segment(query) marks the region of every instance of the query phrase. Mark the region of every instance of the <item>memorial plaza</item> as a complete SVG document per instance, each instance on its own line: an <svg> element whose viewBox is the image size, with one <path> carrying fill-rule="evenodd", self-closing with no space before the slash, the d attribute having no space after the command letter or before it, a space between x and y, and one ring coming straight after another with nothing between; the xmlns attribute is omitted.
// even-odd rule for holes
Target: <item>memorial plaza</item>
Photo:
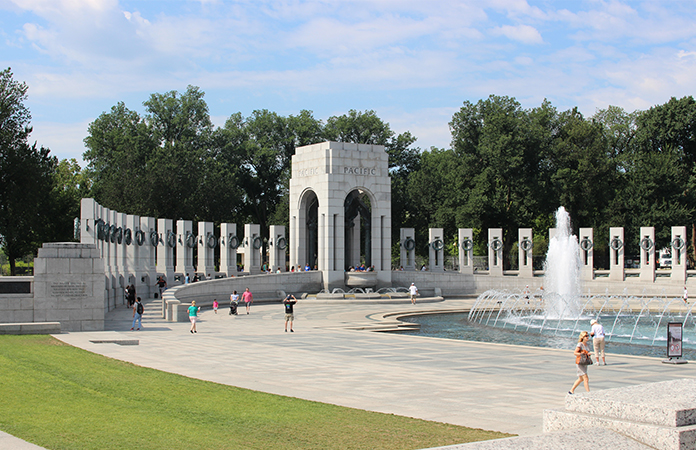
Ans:
<svg viewBox="0 0 696 450"><path fill-rule="evenodd" d="M142 331L130 331L132 311L121 306L107 313L104 331L63 333L54 336L69 344L103 355L143 366L196 378L265 392L351 407L528 436L541 434L543 410L562 409L570 386L576 378L572 351L463 341L370 331L394 327L393 314L416 311L460 311L471 307L474 298L422 301L413 306L407 298L387 304L372 301L332 302L309 298L300 300L296 306L295 333L283 332L284 310L279 302L254 304L250 314L230 315L224 307L215 314L209 307L201 311L197 335L189 334L189 323L167 322L161 318L161 300L146 301ZM660 363L662 359L612 354L609 345L606 365L589 369L591 391L687 378L696 379L696 364L670 365ZM6 435L0 439L1 448L21 448ZM575 395L585 396L579 388Z"/></svg>

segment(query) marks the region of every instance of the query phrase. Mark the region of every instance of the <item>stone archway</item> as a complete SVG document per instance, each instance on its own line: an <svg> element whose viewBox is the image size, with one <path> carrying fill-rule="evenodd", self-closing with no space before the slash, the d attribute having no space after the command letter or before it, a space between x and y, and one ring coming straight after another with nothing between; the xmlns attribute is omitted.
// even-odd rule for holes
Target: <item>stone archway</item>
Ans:
<svg viewBox="0 0 696 450"><path fill-rule="evenodd" d="M366 192L360 189L355 189L348 194L344 201L345 245L345 258L344 269L348 271L351 266L356 267L363 263L368 267L372 266L372 219L371 202Z"/></svg>
<svg viewBox="0 0 696 450"><path fill-rule="evenodd" d="M346 270L364 261L366 265L375 267L371 275L377 287L391 286L391 182L388 170L388 157L384 146L327 142L297 148L292 160L292 176L290 180L290 265L303 267L308 263L322 272L322 282L325 289L345 288L347 284Z"/></svg>

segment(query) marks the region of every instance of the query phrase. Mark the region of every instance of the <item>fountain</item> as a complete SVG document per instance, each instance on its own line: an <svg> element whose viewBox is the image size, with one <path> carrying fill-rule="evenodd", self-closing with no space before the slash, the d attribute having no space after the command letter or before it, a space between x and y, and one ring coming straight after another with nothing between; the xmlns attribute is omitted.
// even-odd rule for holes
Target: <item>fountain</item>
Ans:
<svg viewBox="0 0 696 450"><path fill-rule="evenodd" d="M590 319L597 319L605 327L607 344L623 344L637 346L655 346L666 349L667 323L678 322L683 324L683 348L696 348L696 322L692 314L693 304L684 304L681 298L664 296L616 295L583 295L579 278L580 254L577 237L572 234L569 214L561 206L556 214L556 233L550 241L545 267L544 288L533 292L522 291L490 290L480 295L467 317L469 323L519 332L531 333L560 338L575 339L580 331L589 329ZM642 354L655 354L653 350ZM631 353L641 355L639 350Z"/></svg>

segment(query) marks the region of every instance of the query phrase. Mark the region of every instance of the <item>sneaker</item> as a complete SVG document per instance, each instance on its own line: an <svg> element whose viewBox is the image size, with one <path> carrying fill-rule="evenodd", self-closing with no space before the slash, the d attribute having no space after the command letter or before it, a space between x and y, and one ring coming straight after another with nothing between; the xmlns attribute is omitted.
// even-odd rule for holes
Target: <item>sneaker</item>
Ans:
<svg viewBox="0 0 696 450"><path fill-rule="evenodd" d="M573 395L573 392L569 391L568 392L569 395Z"/></svg>
<svg viewBox="0 0 696 450"><path fill-rule="evenodd" d="M129 329L132 331L135 329L133 328Z"/></svg>
<svg viewBox="0 0 696 450"><path fill-rule="evenodd" d="M190 330L191 334L193 334L193 330Z"/></svg>
<svg viewBox="0 0 696 450"><path fill-rule="evenodd" d="M291 328L290 332L294 332L293 328L292 330Z"/></svg>
<svg viewBox="0 0 696 450"><path fill-rule="evenodd" d="M139 331L140 329L141 328L137 328L136 331Z"/></svg>

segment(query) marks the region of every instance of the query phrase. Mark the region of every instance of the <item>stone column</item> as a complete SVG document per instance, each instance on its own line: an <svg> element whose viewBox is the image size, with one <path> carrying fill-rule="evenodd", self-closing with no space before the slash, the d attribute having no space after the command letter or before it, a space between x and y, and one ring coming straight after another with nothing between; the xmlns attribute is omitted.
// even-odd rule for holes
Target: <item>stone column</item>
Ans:
<svg viewBox="0 0 696 450"><path fill-rule="evenodd" d="M145 245L141 249L143 254L141 260L143 263L143 275L136 279L136 289L137 295L144 299L153 297L155 282L156 284L156 248L160 243L156 228L156 219L152 217L141 217L141 227L146 233Z"/></svg>
<svg viewBox="0 0 696 450"><path fill-rule="evenodd" d="M112 296L115 301L114 305L119 304L125 304L125 293L124 291L125 285L122 281L118 263L118 257L116 249L115 231L118 226L117 223L117 217L119 213L117 211L109 210L109 223L110 225L108 234L107 245L109 256L109 264L111 276L111 288L113 293Z"/></svg>
<svg viewBox="0 0 696 450"><path fill-rule="evenodd" d="M687 240L686 227L684 226L672 226L671 231L672 268L671 270L670 281L677 282L683 284L686 282L687 278L686 270L687 252Z"/></svg>
<svg viewBox="0 0 696 450"><path fill-rule="evenodd" d="M458 231L459 255L459 272L465 274L473 274L474 270L473 255L473 230L470 228L460 228Z"/></svg>
<svg viewBox="0 0 696 450"><path fill-rule="evenodd" d="M285 236L285 226L271 225L269 229L269 264L274 273L279 267L282 273L286 271L286 263L285 259L287 244L287 240Z"/></svg>
<svg viewBox="0 0 696 450"><path fill-rule="evenodd" d="M593 248L594 244L593 239L593 228L580 228L579 231L580 235L579 238L579 242L581 254L581 279L590 281L594 279L594 275Z"/></svg>
<svg viewBox="0 0 696 450"><path fill-rule="evenodd" d="M610 227L609 246L610 273L609 277L611 281L624 281L625 276L624 267L624 231L623 227Z"/></svg>
<svg viewBox="0 0 696 450"><path fill-rule="evenodd" d="M140 251L140 247L137 242L139 233L136 232L140 229L140 217L135 215L127 215L124 232L124 240L126 255L126 263L129 275L127 278L127 284L134 283L137 278L143 275L143 267L141 266Z"/></svg>
<svg viewBox="0 0 696 450"><path fill-rule="evenodd" d="M429 270L432 272L444 272L444 233L442 228L429 228Z"/></svg>
<svg viewBox="0 0 696 450"><path fill-rule="evenodd" d="M493 276L503 276L503 232L502 228L490 228L488 231L488 252L489 274Z"/></svg>
<svg viewBox="0 0 696 450"><path fill-rule="evenodd" d="M261 262L263 243L260 231L260 225L256 224L245 224L244 253L244 272L251 274L257 274L261 273Z"/></svg>
<svg viewBox="0 0 696 450"><path fill-rule="evenodd" d="M236 224L228 223L221 223L220 242L220 271L229 277L237 275L237 268L236 264L237 260L237 249L241 242L236 234Z"/></svg>
<svg viewBox="0 0 696 450"><path fill-rule="evenodd" d="M518 231L518 260L519 276L526 278L533 278L533 257L532 253L533 245L533 234L531 228L520 228Z"/></svg>
<svg viewBox="0 0 696 450"><path fill-rule="evenodd" d="M400 266L405 271L416 271L415 262L415 248L416 244L415 237L415 228L400 228Z"/></svg>
<svg viewBox="0 0 696 450"><path fill-rule="evenodd" d="M127 226L127 215L124 213L118 213L116 219L117 219L116 226L116 236L114 244L116 251L116 259L118 271L120 275L119 278L119 284L125 288L130 282L129 277L131 273L128 266L127 247L124 237Z"/></svg>
<svg viewBox="0 0 696 450"><path fill-rule="evenodd" d="M212 222L198 222L198 244L197 267L197 271L202 274L202 279L214 279L215 270L214 261L214 251L217 244L217 240L214 233L214 226Z"/></svg>
<svg viewBox="0 0 696 450"><path fill-rule="evenodd" d="M640 253L640 280L654 282L655 280L655 271L656 267L655 260L656 253L655 242L655 234L654 227L640 227L640 239L639 243Z"/></svg>
<svg viewBox="0 0 696 450"><path fill-rule="evenodd" d="M158 233L161 243L156 250L156 270L158 274L164 276L165 280L168 284L174 281L174 250L177 244L176 235L172 219L166 219L158 218L157 223Z"/></svg>
<svg viewBox="0 0 696 450"><path fill-rule="evenodd" d="M81 201L80 242L84 244L92 244L96 246L97 240L95 223L96 217L97 219L96 212L97 203L91 198L82 198Z"/></svg>
<svg viewBox="0 0 696 450"><path fill-rule="evenodd" d="M176 230L177 235L176 260L176 272L180 278L179 284L183 284L185 281L187 273L192 281L194 276L193 257L193 249L195 246L195 237L192 232L192 221L186 220L178 220Z"/></svg>

